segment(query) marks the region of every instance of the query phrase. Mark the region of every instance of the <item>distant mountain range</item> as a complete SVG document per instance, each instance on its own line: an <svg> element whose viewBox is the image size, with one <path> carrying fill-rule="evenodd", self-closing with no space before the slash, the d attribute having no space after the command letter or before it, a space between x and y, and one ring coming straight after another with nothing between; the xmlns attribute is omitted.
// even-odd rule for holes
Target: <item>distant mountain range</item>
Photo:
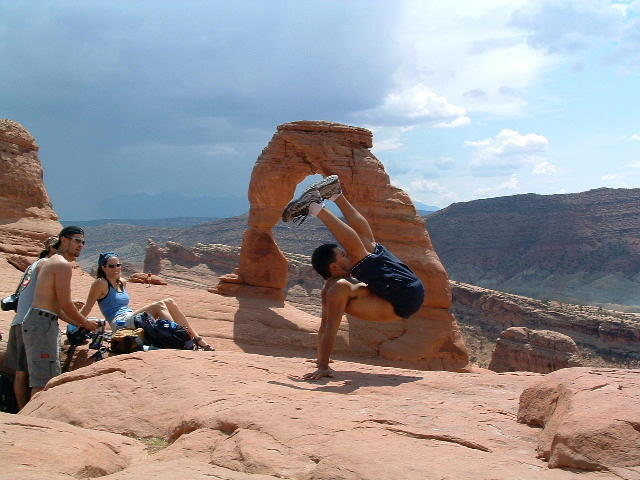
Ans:
<svg viewBox="0 0 640 480"><path fill-rule="evenodd" d="M246 197L237 197L193 196L177 193L163 193L155 194L138 193L114 197L100 201L97 210L104 213L104 218L88 220L64 221L64 225L103 225L109 223L117 223L133 225L158 226L187 226L212 220L218 218L225 218L243 215L249 211L249 203ZM440 208L415 201L414 204L419 214L425 215L436 211ZM329 206L333 211L338 212L330 202Z"/></svg>
<svg viewBox="0 0 640 480"><path fill-rule="evenodd" d="M581 304L598 304L608 307L628 306L640 310L640 189L616 189L602 188L581 193L550 195L527 194L457 203L427 216L427 226L437 252L453 280L541 299L552 299Z"/></svg>
<svg viewBox="0 0 640 480"><path fill-rule="evenodd" d="M216 217L176 217L172 218L163 218L141 219L134 218L120 219L107 219L85 220L66 220L61 222L64 226L73 225L84 227L95 227L109 224L120 225L146 226L155 227L187 227L200 224L211 221L216 220Z"/></svg>
<svg viewBox="0 0 640 480"><path fill-rule="evenodd" d="M172 192L162 192L155 194L139 193L115 196L98 202L97 211L103 212L105 218L132 219L203 217L210 218L224 218L243 214L249 210L249 203L246 195L235 196L194 195Z"/></svg>

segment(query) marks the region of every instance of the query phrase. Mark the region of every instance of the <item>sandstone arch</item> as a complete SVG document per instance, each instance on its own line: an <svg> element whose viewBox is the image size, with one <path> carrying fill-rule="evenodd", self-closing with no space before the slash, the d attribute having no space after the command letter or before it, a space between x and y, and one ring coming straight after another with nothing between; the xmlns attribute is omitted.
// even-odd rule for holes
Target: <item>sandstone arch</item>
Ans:
<svg viewBox="0 0 640 480"><path fill-rule="evenodd" d="M272 227L280 220L282 211L293 195L297 184L311 174L339 175L345 192L350 200L370 222L376 239L387 246L413 268L427 286L428 296L422 309L399 328L370 330L359 325L357 321L350 321L350 327L359 332L354 336L366 337L371 330L375 338L359 338L370 345L383 357L394 360L420 361L425 368L455 370L467 365L468 357L456 320L449 311L451 304L451 293L447 274L434 250L423 219L418 216L409 196L402 190L391 185L382 163L371 152L373 134L367 129L334 123L314 121L301 121L281 125L257 160L252 173L249 190L250 210L247 229L244 235L237 275L223 277L217 290L221 293L244 294L251 290L261 294L284 299L284 290L287 280L287 261L275 242L272 233Z"/></svg>

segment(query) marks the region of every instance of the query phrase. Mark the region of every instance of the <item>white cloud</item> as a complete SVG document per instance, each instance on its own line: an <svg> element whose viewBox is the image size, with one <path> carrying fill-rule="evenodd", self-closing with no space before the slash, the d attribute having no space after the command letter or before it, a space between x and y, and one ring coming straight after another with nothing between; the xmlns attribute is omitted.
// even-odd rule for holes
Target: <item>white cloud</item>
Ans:
<svg viewBox="0 0 640 480"><path fill-rule="evenodd" d="M556 173L558 172L557 166L547 161L543 161L535 165L532 171L533 174L540 175L548 175Z"/></svg>
<svg viewBox="0 0 640 480"><path fill-rule="evenodd" d="M607 174L600 177L605 181L619 180L623 179L623 176L619 174Z"/></svg>
<svg viewBox="0 0 640 480"><path fill-rule="evenodd" d="M495 186L482 188L478 188L474 190L474 194L481 197L497 196L515 192L519 190L520 186L520 180L517 174L513 174L503 182Z"/></svg>
<svg viewBox="0 0 640 480"><path fill-rule="evenodd" d="M463 116L455 119L455 120L448 122L440 122L435 124L434 127L441 128L453 128L467 125L471 123L471 119L467 116Z"/></svg>
<svg viewBox="0 0 640 480"><path fill-rule="evenodd" d="M624 176L616 173L606 174L601 177L604 182L610 187L619 188L629 188L630 186L626 181Z"/></svg>
<svg viewBox="0 0 640 480"><path fill-rule="evenodd" d="M630 139L634 141L640 141L640 134L634 134L630 136Z"/></svg>
<svg viewBox="0 0 640 480"><path fill-rule="evenodd" d="M464 145L476 148L469 165L477 176L498 176L508 174L527 165L533 164L540 167L538 173L549 173L553 165L541 158L548 151L549 143L544 136L532 133L524 134L508 129L503 129L497 136L478 141L467 141Z"/></svg>
<svg viewBox="0 0 640 480"><path fill-rule="evenodd" d="M372 131L374 139L373 142L373 147L371 150L375 153L397 150L404 146L404 134L413 129L413 127L380 127L369 125L365 125L364 127Z"/></svg>
<svg viewBox="0 0 640 480"><path fill-rule="evenodd" d="M536 48L544 48L551 52L558 52L567 53L588 48L599 38L608 38L621 33L625 15L625 11L605 0L538 0L515 12L512 18L512 24L528 32L528 42Z"/></svg>
<svg viewBox="0 0 640 480"><path fill-rule="evenodd" d="M394 76L397 85L401 87L423 83L446 98L451 104L463 106L469 113L484 112L500 115L516 115L525 112L527 102L524 97L512 93L521 92L534 85L542 73L560 60L545 50L528 45L522 29L511 24L512 13L531 2L527 0L484 0L480 2L465 2L463 9L457 2L427 2L415 0L404 2L401 6L402 12L396 27L396 37L399 48L404 54Z"/></svg>
<svg viewBox="0 0 640 480"><path fill-rule="evenodd" d="M434 163L437 168L441 170L449 170L455 167L455 162L453 158L449 157L441 157L437 159L436 159Z"/></svg>
<svg viewBox="0 0 640 480"><path fill-rule="evenodd" d="M395 90L388 94L381 105L374 108L363 111L358 114L368 122L378 125L388 125L411 126L425 124L451 127L468 124L470 120L466 115L466 109L452 104L444 97L437 94L422 82L408 87Z"/></svg>
<svg viewBox="0 0 640 480"><path fill-rule="evenodd" d="M448 187L439 182L423 178L416 178L415 175L409 174L392 178L392 183L405 191L415 200L432 205L437 205L444 206L460 200L459 196Z"/></svg>

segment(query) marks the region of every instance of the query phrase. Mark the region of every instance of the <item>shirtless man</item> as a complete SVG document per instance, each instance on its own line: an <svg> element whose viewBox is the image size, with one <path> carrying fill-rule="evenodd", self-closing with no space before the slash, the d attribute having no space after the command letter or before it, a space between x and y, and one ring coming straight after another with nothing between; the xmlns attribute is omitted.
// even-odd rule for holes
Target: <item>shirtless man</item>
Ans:
<svg viewBox="0 0 640 480"><path fill-rule="evenodd" d="M318 337L317 371L306 374L303 378L312 380L334 376L329 366L330 357L343 315L347 313L367 321L385 322L396 321L407 318L417 312L424 302L425 290L423 284L411 269L380 244L375 242L371 228L367 221L342 194L338 177L334 174L308 188L299 198L290 202L283 212L283 221L303 222L307 215L316 216L324 223L341 245L323 244L312 253L312 266L326 280L322 292L322 317ZM334 201L344 216L346 224L323 206L326 199Z"/></svg>
<svg viewBox="0 0 640 480"><path fill-rule="evenodd" d="M98 328L98 322L86 318L80 314L71 299L72 262L79 256L84 244L84 232L80 227L68 226L63 229L58 236L58 241L53 247L58 251L41 265L38 275L32 305L25 317L22 328L29 373L29 383L32 395L42 390L48 381L61 373L59 357L59 342L60 334L57 319L64 313L64 320L92 331Z"/></svg>

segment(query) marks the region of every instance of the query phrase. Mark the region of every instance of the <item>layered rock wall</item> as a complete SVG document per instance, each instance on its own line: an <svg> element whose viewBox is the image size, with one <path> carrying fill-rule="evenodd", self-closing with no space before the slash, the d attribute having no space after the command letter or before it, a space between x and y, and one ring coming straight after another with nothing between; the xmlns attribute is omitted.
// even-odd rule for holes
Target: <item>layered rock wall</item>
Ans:
<svg viewBox="0 0 640 480"><path fill-rule="evenodd" d="M61 228L43 182L43 170L38 155L39 147L34 138L20 123L6 119L0 119L0 252L31 256L35 256L41 251L43 240L52 235L57 235Z"/></svg>
<svg viewBox="0 0 640 480"><path fill-rule="evenodd" d="M384 244L414 269L427 288L428 294L422 309L404 324L400 331L379 335L378 347L381 357L402 360L429 360L433 369L459 369L466 365L468 358L456 321L448 310L451 305L451 295L447 274L433 248L423 220L417 213L408 195L400 189L392 186L381 162L371 152L372 136L369 130L334 123L305 121L281 125L254 165L249 191L250 209L247 229L244 235L240 263L235 277L223 278L217 289L218 293L247 294L247 289L241 291L238 285L272 289L275 297L283 298L283 290L287 282L287 260L274 240L272 229L280 220L283 209L293 196L297 185L308 176L315 174L328 175L337 174L340 178L344 193L370 223L376 240Z"/></svg>
<svg viewBox="0 0 640 480"><path fill-rule="evenodd" d="M640 354L637 349L640 339L640 314L617 312L591 306L574 305L551 301L542 301L452 281L454 304L453 310L467 334L482 337L491 344L496 341L501 332L511 327L524 327L534 330L549 330L563 334L573 339L579 347L582 358L588 357L588 364L603 366L621 366L636 367L640 365Z"/></svg>

